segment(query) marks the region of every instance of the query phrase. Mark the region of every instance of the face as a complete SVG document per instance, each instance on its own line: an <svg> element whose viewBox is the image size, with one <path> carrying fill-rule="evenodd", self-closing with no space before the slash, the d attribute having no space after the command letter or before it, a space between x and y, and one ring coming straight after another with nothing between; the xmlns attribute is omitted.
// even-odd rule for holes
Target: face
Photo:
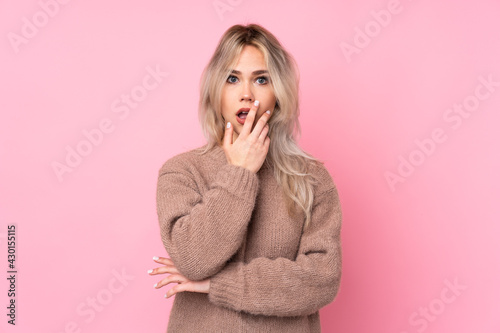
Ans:
<svg viewBox="0 0 500 333"><path fill-rule="evenodd" d="M236 66L228 78L222 90L222 116L227 124L229 120L233 128L233 142L237 138L244 125L237 121L237 114L241 108L251 108L255 100L259 100L260 104L251 130L255 127L255 124L266 111L270 110L272 115L276 104L276 100L263 54L256 46L246 45L242 50Z"/></svg>

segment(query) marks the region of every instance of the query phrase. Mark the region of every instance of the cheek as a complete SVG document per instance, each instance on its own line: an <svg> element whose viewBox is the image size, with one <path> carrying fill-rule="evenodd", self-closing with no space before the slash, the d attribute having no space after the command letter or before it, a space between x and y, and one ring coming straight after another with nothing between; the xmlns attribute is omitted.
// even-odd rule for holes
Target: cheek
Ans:
<svg viewBox="0 0 500 333"><path fill-rule="evenodd" d="M221 114L224 115L226 115L228 112L228 104L227 104L225 99L223 98L225 97L222 97L220 106L221 110Z"/></svg>
<svg viewBox="0 0 500 333"><path fill-rule="evenodd" d="M273 92L269 92L266 97L266 102L267 100L266 106L270 109L274 108L274 107L276 103L276 98Z"/></svg>
<svg viewBox="0 0 500 333"><path fill-rule="evenodd" d="M223 114L231 114L234 107L231 102L230 93L226 93L221 96L221 109Z"/></svg>
<svg viewBox="0 0 500 333"><path fill-rule="evenodd" d="M275 99L270 99L265 103L264 108L262 111L264 112L268 110L273 111L275 107L276 101Z"/></svg>

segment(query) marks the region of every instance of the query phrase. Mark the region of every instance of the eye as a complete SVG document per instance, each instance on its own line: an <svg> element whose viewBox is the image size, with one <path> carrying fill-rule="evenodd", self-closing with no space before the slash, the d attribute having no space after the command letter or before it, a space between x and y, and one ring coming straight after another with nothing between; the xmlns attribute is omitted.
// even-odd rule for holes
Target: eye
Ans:
<svg viewBox="0 0 500 333"><path fill-rule="evenodd" d="M264 76L260 76L262 77L258 77L257 80L264 80L264 82L260 81L259 84L267 84L269 81L268 77Z"/></svg>
<svg viewBox="0 0 500 333"><path fill-rule="evenodd" d="M234 83L237 81L231 81L232 77L233 78L237 80L237 78L235 76L231 75L230 75L227 80L228 83Z"/></svg>

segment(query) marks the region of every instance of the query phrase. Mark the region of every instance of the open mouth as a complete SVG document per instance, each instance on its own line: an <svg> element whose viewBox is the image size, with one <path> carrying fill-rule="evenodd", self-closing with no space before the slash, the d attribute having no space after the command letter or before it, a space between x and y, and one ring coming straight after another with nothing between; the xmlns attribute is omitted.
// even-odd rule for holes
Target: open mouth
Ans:
<svg viewBox="0 0 500 333"><path fill-rule="evenodd" d="M248 113L249 112L242 111L244 112L240 112L237 116L241 119L245 119L247 117Z"/></svg>
<svg viewBox="0 0 500 333"><path fill-rule="evenodd" d="M250 110L250 108L242 108L238 111L237 116L237 117L241 119L245 119L247 116Z"/></svg>

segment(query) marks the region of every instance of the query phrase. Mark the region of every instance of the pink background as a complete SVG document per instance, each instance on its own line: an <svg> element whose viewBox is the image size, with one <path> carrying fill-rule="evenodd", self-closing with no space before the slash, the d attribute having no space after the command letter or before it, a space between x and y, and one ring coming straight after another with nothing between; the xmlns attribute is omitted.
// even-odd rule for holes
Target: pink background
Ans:
<svg viewBox="0 0 500 333"><path fill-rule="evenodd" d="M155 198L157 172L167 158L205 143L197 119L199 77L223 32L233 24L255 22L271 30L295 57L301 70L301 147L325 161L338 187L343 209L343 273L340 292L333 303L320 310L323 332L365 333L462 332L500 332L499 197L500 85L485 87L479 77L500 83L500 2L491 0L465 1L246 1L242 0L198 1L68 1L55 7L53 0L31 1L5 0L0 5L1 54L0 249L2 276L7 275L7 225L17 225L17 326L7 325L7 279L0 278L1 332L165 332L173 299L162 298L171 285L155 291L153 284L161 279L147 275L147 270L157 266L152 260L153 255L166 256L159 234ZM51 164L65 162L67 150L79 147L86 155L58 180ZM86 146L84 132L100 127L109 132L94 136L96 144ZM148 82L149 91L141 87L149 69L169 73ZM120 97L132 93L139 102L127 110ZM471 110L461 116L451 109L465 102ZM347 57L340 49L348 44L358 50ZM392 187L386 178L388 172L401 178ZM219 2L229 7L220 16L213 5ZM390 23L381 13L377 24L375 15L392 9ZM13 38L27 38L16 47Z"/></svg>

